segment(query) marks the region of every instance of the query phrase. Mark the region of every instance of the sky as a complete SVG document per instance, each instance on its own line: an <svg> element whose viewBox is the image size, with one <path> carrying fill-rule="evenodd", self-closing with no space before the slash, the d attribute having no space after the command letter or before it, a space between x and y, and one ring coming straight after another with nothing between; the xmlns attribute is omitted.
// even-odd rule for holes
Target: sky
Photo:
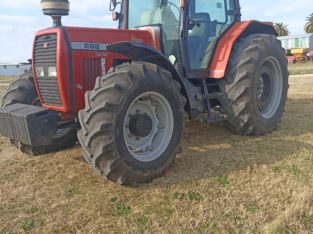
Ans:
<svg viewBox="0 0 313 234"><path fill-rule="evenodd" d="M40 0L0 0L0 63L13 62L26 62L31 56L32 45L35 33L40 30L51 26L52 22L51 18L43 15L40 6ZM313 12L313 7L312 0L264 0L260 1L250 0L241 0L243 20L254 19L262 21L282 22L288 24L291 34L302 34L306 17ZM108 9L109 7L109 0L70 0L71 4L71 9L70 16L63 17L63 25L70 26L95 27L106 28L111 27L116 27L116 25L111 19L111 14Z"/></svg>

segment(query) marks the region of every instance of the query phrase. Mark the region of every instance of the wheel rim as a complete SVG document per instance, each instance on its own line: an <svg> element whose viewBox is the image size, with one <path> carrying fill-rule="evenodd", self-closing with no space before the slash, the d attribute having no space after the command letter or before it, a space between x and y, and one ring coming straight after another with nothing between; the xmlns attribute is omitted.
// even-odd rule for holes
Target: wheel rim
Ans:
<svg viewBox="0 0 313 234"><path fill-rule="evenodd" d="M171 140L174 128L174 119L172 109L166 98L161 94L154 92L146 92L137 97L130 105L126 113L124 121L124 127L123 131L125 144L130 154L139 161L144 162L149 162L157 159L165 152Z"/></svg>
<svg viewBox="0 0 313 234"><path fill-rule="evenodd" d="M261 68L261 73L259 77L258 84L257 97L258 107L262 117L266 119L272 118L276 113L280 105L281 100L282 96L283 87L283 77L281 68L279 63L277 59L273 57L268 57L264 62Z"/></svg>

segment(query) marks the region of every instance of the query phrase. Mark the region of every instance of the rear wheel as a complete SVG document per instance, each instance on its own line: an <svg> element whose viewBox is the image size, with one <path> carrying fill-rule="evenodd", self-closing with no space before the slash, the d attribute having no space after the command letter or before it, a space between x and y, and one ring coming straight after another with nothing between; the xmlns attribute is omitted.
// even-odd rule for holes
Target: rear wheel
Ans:
<svg viewBox="0 0 313 234"><path fill-rule="evenodd" d="M127 185L131 185L149 181L163 174L173 161L178 150L183 131L184 117L184 103L185 99L181 96L179 83L174 80L169 72L153 64L136 62L131 64L125 64L111 69L107 76L98 77L94 90L86 93L86 108L79 112L79 118L82 128L77 135L83 148L83 153L85 158L96 171L112 181Z"/></svg>
<svg viewBox="0 0 313 234"><path fill-rule="evenodd" d="M10 84L7 90L2 99L2 106L4 107L18 103L22 104L31 105L41 106L34 83L32 72L27 72L22 75L17 79ZM77 141L76 134L76 128L74 124L72 125L70 124L63 128L61 122L59 129L53 138L53 143L49 146L35 147L27 145L15 140L11 140L11 143L14 145L24 153L31 155L39 155L67 148L74 146L75 142Z"/></svg>
<svg viewBox="0 0 313 234"><path fill-rule="evenodd" d="M259 34L254 34L240 40L235 46L231 58L225 79L219 81L219 85L226 98L225 99L224 108L229 118L226 124L228 128L237 133L243 135L255 135L253 136L263 135L272 132L277 126L281 119L284 112L287 98L288 86L288 75L287 62L284 51L281 46L280 42L273 35Z"/></svg>

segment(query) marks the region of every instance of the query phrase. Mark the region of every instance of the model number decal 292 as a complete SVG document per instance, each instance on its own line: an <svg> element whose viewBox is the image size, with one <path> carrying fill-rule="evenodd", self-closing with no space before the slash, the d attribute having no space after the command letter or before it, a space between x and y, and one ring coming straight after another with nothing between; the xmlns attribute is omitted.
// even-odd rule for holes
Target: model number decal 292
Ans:
<svg viewBox="0 0 313 234"><path fill-rule="evenodd" d="M92 50L100 50L100 44L94 43L84 43L84 48L87 50L91 49Z"/></svg>
<svg viewBox="0 0 313 234"><path fill-rule="evenodd" d="M71 43L72 49L77 50L82 50L99 51L105 51L107 48L107 44L96 43L88 42L73 42Z"/></svg>

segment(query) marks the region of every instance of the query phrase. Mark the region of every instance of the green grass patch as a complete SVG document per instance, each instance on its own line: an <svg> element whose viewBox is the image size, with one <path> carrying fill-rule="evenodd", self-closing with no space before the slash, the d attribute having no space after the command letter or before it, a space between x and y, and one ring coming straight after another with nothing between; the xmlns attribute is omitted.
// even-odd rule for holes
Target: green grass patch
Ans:
<svg viewBox="0 0 313 234"><path fill-rule="evenodd" d="M150 221L148 217L144 216L142 216L138 218L137 221L139 224L144 226L149 224Z"/></svg>
<svg viewBox="0 0 313 234"><path fill-rule="evenodd" d="M217 182L217 183L222 185L225 186L230 184L230 182L227 176L219 176L219 178L218 176L216 180Z"/></svg>
<svg viewBox="0 0 313 234"><path fill-rule="evenodd" d="M199 202L202 198L201 194L197 192L191 191L188 192L188 197L190 201L195 201Z"/></svg>
<svg viewBox="0 0 313 234"><path fill-rule="evenodd" d="M256 213L258 211L258 207L254 204L248 203L249 204L245 204L244 206L247 212L248 211L250 213Z"/></svg>
<svg viewBox="0 0 313 234"><path fill-rule="evenodd" d="M115 209L115 213L119 216L126 216L130 214L131 208L128 206L124 204L117 204Z"/></svg>
<svg viewBox="0 0 313 234"><path fill-rule="evenodd" d="M39 220L29 219L24 219L20 221L20 224L22 228L25 232L29 232L33 229L39 226L43 225L43 221Z"/></svg>

